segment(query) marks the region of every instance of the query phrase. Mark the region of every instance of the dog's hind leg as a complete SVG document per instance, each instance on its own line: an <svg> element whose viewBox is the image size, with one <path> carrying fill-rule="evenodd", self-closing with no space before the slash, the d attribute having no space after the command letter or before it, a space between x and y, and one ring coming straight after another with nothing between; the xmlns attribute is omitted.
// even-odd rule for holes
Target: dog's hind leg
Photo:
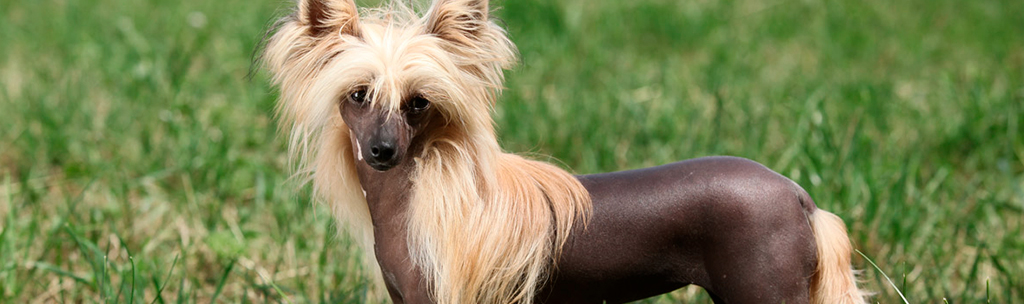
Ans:
<svg viewBox="0 0 1024 304"><path fill-rule="evenodd" d="M793 275L791 271L776 269L752 269L733 276L723 273L715 273L711 285L707 290L715 304L758 303L768 303L805 304L810 303L809 283L807 278ZM747 267L758 266L747 264Z"/></svg>
<svg viewBox="0 0 1024 304"><path fill-rule="evenodd" d="M735 186L745 184L740 182L729 183L722 201L713 205L704 247L704 266L708 275L705 288L717 298L716 303L772 303L805 304L810 302L810 283L817 264L816 241L806 211L792 183L787 180L768 177L745 180L756 186Z"/></svg>
<svg viewBox="0 0 1024 304"><path fill-rule="evenodd" d="M772 303L805 304L810 302L810 277L813 273L814 252L807 253L801 249L793 250L794 246L813 249L813 244L805 244L813 241L812 237L802 238L780 237L771 241L751 240L743 236L737 236L734 242L729 242L718 247L721 254L706 258L709 283L706 289L716 303ZM759 237L765 237L776 233L767 233Z"/></svg>

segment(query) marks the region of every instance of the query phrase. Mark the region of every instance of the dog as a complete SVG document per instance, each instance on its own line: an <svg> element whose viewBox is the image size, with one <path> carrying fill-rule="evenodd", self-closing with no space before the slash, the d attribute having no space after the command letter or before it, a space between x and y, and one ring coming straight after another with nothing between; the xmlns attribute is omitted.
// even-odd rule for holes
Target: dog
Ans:
<svg viewBox="0 0 1024 304"><path fill-rule="evenodd" d="M851 245L842 219L818 208L801 186L755 162L735 157L705 157L646 169L577 176L550 164L503 152L496 139L491 112L501 92L505 71L516 63L516 50L503 29L493 22L487 0L434 0L422 15L401 1L362 11L350 0L298 0L297 8L269 30L262 58L281 94L277 112L283 127L290 130L289 150L301 176L312 183L316 196L326 202L335 218L364 248L366 260L394 303L622 303L661 294L692 284L703 287L716 303L865 303L864 293L857 287L851 264Z"/></svg>

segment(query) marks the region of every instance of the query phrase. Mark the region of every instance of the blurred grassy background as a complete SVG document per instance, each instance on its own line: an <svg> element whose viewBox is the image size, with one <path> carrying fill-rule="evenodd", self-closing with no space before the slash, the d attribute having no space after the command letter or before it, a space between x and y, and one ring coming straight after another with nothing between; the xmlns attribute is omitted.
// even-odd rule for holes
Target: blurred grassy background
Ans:
<svg viewBox="0 0 1024 304"><path fill-rule="evenodd" d="M856 246L890 276L911 302L1024 302L1024 131L1024 1L878 0L562 1L519 0L497 2L498 14L522 53L522 63L508 74L507 89L494 114L506 149L550 155L579 174L643 167L707 155L735 155L754 159L802 184L822 207L845 218ZM308 191L290 185L283 144L271 115L276 95L262 72L248 80L252 52L269 23L292 5L287 1L198 1L44 0L0 2L0 303L53 302L295 302L362 303L367 289L347 241L337 237L327 211L309 200ZM867 288L878 292L875 302L900 303L898 294L864 259L857 257ZM648 301L709 303L699 291L689 289Z"/></svg>

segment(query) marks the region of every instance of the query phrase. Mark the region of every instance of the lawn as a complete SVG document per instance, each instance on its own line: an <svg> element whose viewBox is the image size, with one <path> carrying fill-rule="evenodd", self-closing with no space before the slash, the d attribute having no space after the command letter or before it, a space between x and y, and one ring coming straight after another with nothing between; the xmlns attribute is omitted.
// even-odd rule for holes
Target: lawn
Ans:
<svg viewBox="0 0 1024 304"><path fill-rule="evenodd" d="M492 4L521 52L521 63L508 73L507 87L494 112L503 147L554 161L579 174L638 168L707 155L733 155L753 159L799 182L821 207L842 216L849 227L866 288L877 292L873 302L901 303L900 292L912 303L1024 303L1024 17L1024 1L881 0L783 1L731 0L668 1L506 0ZM265 71L253 70L253 52L269 25L293 6L290 1L209 1L43 0L0 2L0 303L61 302L110 303L365 302L368 289L350 243L335 228L327 210L291 179L284 143L273 116L276 94ZM699 289L691 288L644 301L652 303L711 303Z"/></svg>

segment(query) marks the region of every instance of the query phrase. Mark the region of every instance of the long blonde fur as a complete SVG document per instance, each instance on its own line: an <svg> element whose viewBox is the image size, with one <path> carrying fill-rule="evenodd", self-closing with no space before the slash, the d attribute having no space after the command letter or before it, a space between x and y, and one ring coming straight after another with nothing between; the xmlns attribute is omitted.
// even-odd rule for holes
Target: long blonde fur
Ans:
<svg viewBox="0 0 1024 304"><path fill-rule="evenodd" d="M323 73L328 54L337 52L337 47L344 42L340 34L334 39L310 35L310 28L315 27L308 18L309 4L304 1L299 3L297 12L278 21L272 29L273 34L266 43L262 59L273 75L273 81L280 89L280 100L277 106L277 115L282 126L286 126L289 131L289 158L295 168L295 177L304 183L312 182L315 196L329 207L333 216L341 224L339 228L349 235L360 248L373 248L372 226L368 208L356 175L348 128L341 120L337 111L332 111L333 88L322 84L318 75ZM383 297L384 291L379 282L383 280L372 251L364 250L363 259L367 278L376 283L370 297ZM346 10L342 4L336 10L331 23L353 24L357 19L354 10Z"/></svg>
<svg viewBox="0 0 1024 304"><path fill-rule="evenodd" d="M848 237L846 227L841 218L824 210L818 209L809 217L812 229L817 245L818 262L815 274L812 278L811 295L811 304L859 304L866 303L866 294L857 288L855 275L851 265L852 246Z"/></svg>
<svg viewBox="0 0 1024 304"><path fill-rule="evenodd" d="M589 194L573 176L554 166L503 152L497 142L490 113L502 86L503 71L515 62L515 49L503 30L488 19L487 0L437 0L422 18L406 5L396 2L382 9L357 11L352 0L300 0L296 12L280 21L266 45L264 60L281 92L278 111L282 124L290 127L289 155L297 162L297 174L312 182L317 196L327 203L341 226L363 246L370 275L381 281L372 251L373 237L368 207L357 177L350 133L337 111L339 97L355 86L366 86L373 95L373 104L397 112L403 95L412 89L432 101L447 121L443 128L432 130L421 154L414 156L413 188L408 213L408 241L413 261L426 276L436 303L531 303L539 285L544 281L574 225L585 224L590 208Z"/></svg>

